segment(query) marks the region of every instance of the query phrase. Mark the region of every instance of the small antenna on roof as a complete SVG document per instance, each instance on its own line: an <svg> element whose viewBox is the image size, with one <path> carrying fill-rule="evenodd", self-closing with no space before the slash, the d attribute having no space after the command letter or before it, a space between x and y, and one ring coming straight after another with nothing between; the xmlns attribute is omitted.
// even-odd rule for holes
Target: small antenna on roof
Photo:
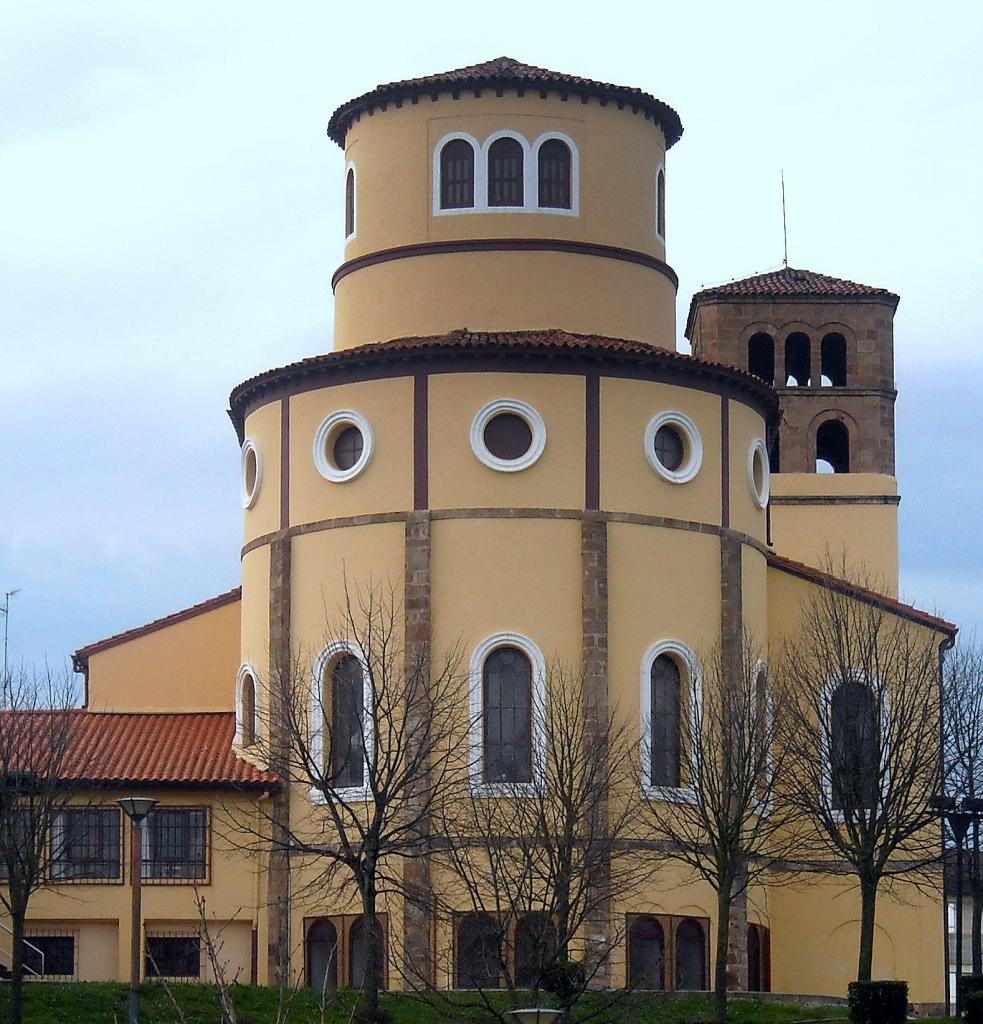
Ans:
<svg viewBox="0 0 983 1024"><path fill-rule="evenodd" d="M784 266L788 268L788 254L787 231L786 204L784 177L784 172L782 168L781 173L782 207L783 221L784 260Z"/></svg>

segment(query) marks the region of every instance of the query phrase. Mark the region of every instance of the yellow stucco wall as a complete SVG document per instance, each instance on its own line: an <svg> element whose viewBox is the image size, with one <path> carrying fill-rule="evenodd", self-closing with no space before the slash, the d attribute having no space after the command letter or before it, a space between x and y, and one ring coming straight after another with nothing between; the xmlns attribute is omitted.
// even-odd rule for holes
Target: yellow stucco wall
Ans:
<svg viewBox="0 0 983 1024"><path fill-rule="evenodd" d="M245 438L253 440L257 447L262 461L262 474L258 491L252 507L244 511L244 541L246 542L280 528L280 464L281 402L272 402L258 409L248 417L245 427Z"/></svg>

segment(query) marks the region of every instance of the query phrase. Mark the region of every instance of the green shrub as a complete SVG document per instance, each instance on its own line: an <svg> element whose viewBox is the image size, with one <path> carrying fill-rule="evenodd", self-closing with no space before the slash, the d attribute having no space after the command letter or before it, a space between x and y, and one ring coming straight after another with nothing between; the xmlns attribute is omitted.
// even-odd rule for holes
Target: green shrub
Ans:
<svg viewBox="0 0 983 1024"><path fill-rule="evenodd" d="M908 987L906 981L867 981L849 983L848 1000L851 1024L903 1024L906 1018L908 1001Z"/></svg>
<svg viewBox="0 0 983 1024"><path fill-rule="evenodd" d="M964 1016L967 1024L983 1024L983 989L977 989L968 992L964 995L962 1004Z"/></svg>
<svg viewBox="0 0 983 1024"><path fill-rule="evenodd" d="M972 993L978 991L983 991L983 974L963 974L957 980L957 985L958 1001L965 1011L968 996Z"/></svg>
<svg viewBox="0 0 983 1024"><path fill-rule="evenodd" d="M583 966L579 963L567 960L552 963L545 971L541 983L541 987L559 998L561 1002L565 1002L579 995L585 989L587 981L586 972Z"/></svg>

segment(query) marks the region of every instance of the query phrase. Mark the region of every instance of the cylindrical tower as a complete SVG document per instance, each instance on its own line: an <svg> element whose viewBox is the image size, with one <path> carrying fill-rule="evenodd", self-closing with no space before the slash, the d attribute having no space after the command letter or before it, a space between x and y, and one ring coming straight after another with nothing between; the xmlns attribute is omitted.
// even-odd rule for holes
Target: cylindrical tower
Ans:
<svg viewBox="0 0 983 1024"><path fill-rule="evenodd" d="M641 91L551 72L503 58L439 75L382 86L339 107L329 122L328 133L345 151L346 226L345 259L334 275L336 349L408 335L430 336L464 327L477 331L527 330L554 327L578 333L623 337L674 348L676 276L666 261L665 224L666 152L683 132L678 115L664 103Z"/></svg>

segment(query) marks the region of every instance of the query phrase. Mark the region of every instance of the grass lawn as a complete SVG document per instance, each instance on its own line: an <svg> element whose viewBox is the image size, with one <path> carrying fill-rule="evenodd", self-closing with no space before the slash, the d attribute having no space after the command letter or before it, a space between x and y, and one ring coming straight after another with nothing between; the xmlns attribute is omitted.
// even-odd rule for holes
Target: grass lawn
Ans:
<svg viewBox="0 0 983 1024"><path fill-rule="evenodd" d="M113 983L31 983L26 986L26 1024L126 1024L126 986ZM599 1024L684 1024L712 1019L709 1001L701 996L668 999L641 993L631 995L594 1019ZM807 1008L749 1000L734 1000L730 1005L730 1017L734 1024L787 1024L845 1019L846 1007L830 1006ZM464 1007L450 1014L441 1014L412 998L396 994L383 996L383 1004L395 1024L478 1024L488 1017L484 1012ZM187 1024L221 1024L216 991L212 986L193 984L172 984L171 991L180 1006ZM235 986L235 1003L241 1024L275 1024L280 996L277 990L253 986ZM149 1024L177 1024L180 1020L161 985L149 984L144 987L142 1020ZM315 993L303 988L295 995L288 1024L321 1024L322 1016ZM323 1019L326 1024L348 1024L355 995L349 991L333 993ZM6 1024L8 993L5 986L0 987L0 1024Z"/></svg>

